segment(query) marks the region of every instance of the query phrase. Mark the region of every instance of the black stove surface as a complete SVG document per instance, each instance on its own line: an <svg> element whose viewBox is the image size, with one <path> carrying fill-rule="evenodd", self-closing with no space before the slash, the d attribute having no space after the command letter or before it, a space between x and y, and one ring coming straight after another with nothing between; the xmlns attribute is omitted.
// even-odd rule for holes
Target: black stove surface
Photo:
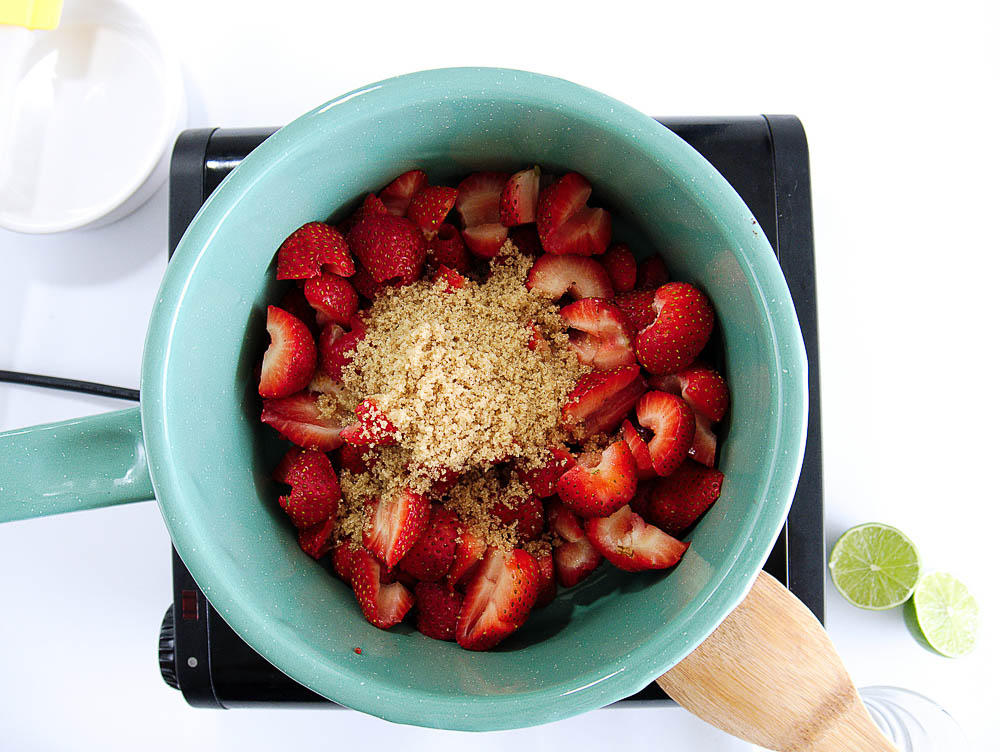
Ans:
<svg viewBox="0 0 1000 752"><path fill-rule="evenodd" d="M789 286L804 337L809 367L809 416L804 464L789 515L764 569L787 586L822 622L824 615L825 550L824 545L816 303L808 149L802 124L793 116L771 115L729 118L656 118L695 148L717 168L747 203L774 249ZM195 706L219 708L277 706L339 707L288 678L243 642L211 606L173 550L173 601L164 618L160 638L160 666L164 679ZM276 129L201 129L182 132L171 155L169 245L171 255L198 209L227 174ZM654 684L615 705L660 705L671 700Z"/></svg>

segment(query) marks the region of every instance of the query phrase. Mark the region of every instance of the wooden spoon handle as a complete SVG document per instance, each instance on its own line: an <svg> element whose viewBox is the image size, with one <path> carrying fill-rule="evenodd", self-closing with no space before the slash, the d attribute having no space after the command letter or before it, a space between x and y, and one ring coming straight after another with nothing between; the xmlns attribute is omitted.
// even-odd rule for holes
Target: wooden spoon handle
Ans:
<svg viewBox="0 0 1000 752"><path fill-rule="evenodd" d="M884 737L869 715L828 635L806 606L771 576L762 571L745 600L726 619L697 649L656 681L678 703L707 722L731 734L777 752L891 752L897 749Z"/></svg>

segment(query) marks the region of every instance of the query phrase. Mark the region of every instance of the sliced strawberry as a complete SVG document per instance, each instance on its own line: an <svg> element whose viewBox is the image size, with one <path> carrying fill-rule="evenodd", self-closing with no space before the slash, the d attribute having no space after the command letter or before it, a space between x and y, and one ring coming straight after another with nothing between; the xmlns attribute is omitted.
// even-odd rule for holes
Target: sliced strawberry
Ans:
<svg viewBox="0 0 1000 752"><path fill-rule="evenodd" d="M320 367L315 371L312 379L305 389L307 391L339 397L343 393L344 387L340 381L335 380Z"/></svg>
<svg viewBox="0 0 1000 752"><path fill-rule="evenodd" d="M415 195L428 183L427 174L420 170L411 170L399 176L388 185L380 192L378 197L390 214L400 217L405 216L409 206Z"/></svg>
<svg viewBox="0 0 1000 752"><path fill-rule="evenodd" d="M634 330L624 313L611 302L597 298L584 298L560 309L560 315L570 328L569 345L576 353L581 363L602 370L635 363L635 353L633 347Z"/></svg>
<svg viewBox="0 0 1000 752"><path fill-rule="evenodd" d="M291 314L274 306L268 306L266 327L271 339L270 344L263 357L259 387L259 394L266 398L279 398L289 396L305 388L311 380L316 369L317 357L316 345L308 328L303 322Z"/></svg>
<svg viewBox="0 0 1000 752"><path fill-rule="evenodd" d="M679 561L690 544L677 540L653 525L648 524L627 505L608 517L588 519L584 524L587 536L596 549L616 567L631 572L672 567Z"/></svg>
<svg viewBox="0 0 1000 752"><path fill-rule="evenodd" d="M448 587L453 588L463 589L473 574L487 548L485 541L478 535L469 531L464 531L459 534L455 549L454 560L446 580Z"/></svg>
<svg viewBox="0 0 1000 752"><path fill-rule="evenodd" d="M512 226L535 222L541 173L541 169L537 166L523 170L510 177L502 190L499 203L499 219L503 225Z"/></svg>
<svg viewBox="0 0 1000 752"><path fill-rule="evenodd" d="M365 531L362 542L365 548L389 567L394 567L413 545L423 532L428 522L430 511L430 503L427 498L408 489L403 489L391 495L385 495L376 500L369 502Z"/></svg>
<svg viewBox="0 0 1000 752"><path fill-rule="evenodd" d="M630 421L626 419L622 424L622 431L623 437L628 446L637 465L637 476L639 480L646 480L658 476L653 467L650 451L645 441Z"/></svg>
<svg viewBox="0 0 1000 752"><path fill-rule="evenodd" d="M341 491L337 477L328 458L324 453L312 450L302 450L293 460L285 476L285 482L292 487L290 495L279 497L279 504L289 516L293 524L300 529L309 528L336 515L341 497Z"/></svg>
<svg viewBox="0 0 1000 752"><path fill-rule="evenodd" d="M720 496L724 476L720 471L706 467L691 461L685 461L670 476L657 480L651 488L647 518L654 524L670 534L675 535L683 534Z"/></svg>
<svg viewBox="0 0 1000 752"><path fill-rule="evenodd" d="M288 479L290 471L296 459L304 450L297 446L291 448L285 453L272 473L272 479L278 482L290 485Z"/></svg>
<svg viewBox="0 0 1000 752"><path fill-rule="evenodd" d="M442 264L437 269L432 278L433 283L444 278L446 292L451 292L464 287L468 284L468 280L456 271Z"/></svg>
<svg viewBox="0 0 1000 752"><path fill-rule="evenodd" d="M620 294L631 291L635 288L637 273L637 262L629 247L626 243L616 243L598 258L608 273L616 293Z"/></svg>
<svg viewBox="0 0 1000 752"><path fill-rule="evenodd" d="M298 536L299 545L308 555L317 560L330 551L333 546L333 537L337 527L337 518L333 516L325 521L299 531Z"/></svg>
<svg viewBox="0 0 1000 752"><path fill-rule="evenodd" d="M436 236L429 241L428 257L434 263L447 266L455 270L460 274L464 274L468 272L471 261L468 250L464 243L460 232L454 225L446 223L441 225Z"/></svg>
<svg viewBox="0 0 1000 752"><path fill-rule="evenodd" d="M381 290L388 285L377 283L371 275L363 266L359 264L355 274L349 279L352 285L360 295L370 300L374 300L381 291Z"/></svg>
<svg viewBox="0 0 1000 752"><path fill-rule="evenodd" d="M355 266L344 238L335 228L320 222L309 222L292 233L280 246L277 253L277 279L308 279L319 275L322 268L340 276L348 277L354 274Z"/></svg>
<svg viewBox="0 0 1000 752"><path fill-rule="evenodd" d="M690 458L707 467L714 467L717 444L717 438L711 427L710 421L703 415L695 413L695 433L689 453Z"/></svg>
<svg viewBox="0 0 1000 752"><path fill-rule="evenodd" d="M543 238L543 247L546 252L560 255L571 254L585 256L603 254L607 248L611 237L611 216L605 209L588 207L581 210L559 227Z"/></svg>
<svg viewBox="0 0 1000 752"><path fill-rule="evenodd" d="M399 623L414 604L414 597L400 582L386 583L386 567L362 548L351 551L350 572L350 582L365 619L379 628L386 629Z"/></svg>
<svg viewBox="0 0 1000 752"><path fill-rule="evenodd" d="M562 476L557 483L557 495L570 510L584 518L607 516L628 503L634 495L637 483L636 463L627 444L623 440L611 444L599 455L595 452L582 454L577 461L577 465Z"/></svg>
<svg viewBox="0 0 1000 752"><path fill-rule="evenodd" d="M305 390L288 397L264 400L261 420L275 429L283 436L299 446L324 452L329 452L343 444L339 431L350 421L350 416L339 416L325 417L321 414L317 405L318 394Z"/></svg>
<svg viewBox="0 0 1000 752"><path fill-rule="evenodd" d="M540 500L535 495L530 495L525 498L516 500L502 499L495 502L489 509L490 513L499 520L500 524L505 526L516 523L516 530L519 540L527 542L533 540L539 536L544 528L544 509Z"/></svg>
<svg viewBox="0 0 1000 752"><path fill-rule="evenodd" d="M358 311L358 294L347 279L334 275L324 273L307 281L303 289L306 300L315 310L315 317L319 327L331 322L344 326L348 325L352 316Z"/></svg>
<svg viewBox="0 0 1000 752"><path fill-rule="evenodd" d="M636 405L637 421L643 426L652 430L655 436L647 443L654 470L661 476L667 476L676 469L687 455L694 437L695 425L694 413L686 402L678 396L657 391L650 391L642 396Z"/></svg>
<svg viewBox="0 0 1000 752"><path fill-rule="evenodd" d="M426 257L427 243L423 233L418 226L407 218L391 214L371 214L361 219L350 231L347 238L348 244L363 266L369 272L376 283L410 284L418 279L422 273Z"/></svg>
<svg viewBox="0 0 1000 752"><path fill-rule="evenodd" d="M656 310L653 306L653 302L655 291L651 290L635 290L615 296L614 302L622 311L629 320L637 332L652 324L656 319Z"/></svg>
<svg viewBox="0 0 1000 752"><path fill-rule="evenodd" d="M339 467L352 473L358 475L366 472L370 469L371 464L365 460L365 452L367 451L348 443L343 443L337 451L336 460Z"/></svg>
<svg viewBox="0 0 1000 752"><path fill-rule="evenodd" d="M380 199L373 193L368 193L361 206L350 216L338 224L338 229L345 238L347 234L350 230L360 219L369 214L379 213L383 214L389 212Z"/></svg>
<svg viewBox="0 0 1000 752"><path fill-rule="evenodd" d="M456 513L435 503L431 508L428 523L422 534L399 562L400 570L409 574L418 580L426 582L432 582L440 580L447 575L453 562L459 524L459 519Z"/></svg>
<svg viewBox="0 0 1000 752"><path fill-rule="evenodd" d="M585 207L592 191L589 181L577 172L571 172L564 175L541 191L539 195L537 214L537 228L544 248L545 238Z"/></svg>
<svg viewBox="0 0 1000 752"><path fill-rule="evenodd" d="M397 444L399 432L373 400L365 399L355 408L356 422L344 428L341 432L341 438L345 441L359 447L364 448L375 446L388 446Z"/></svg>
<svg viewBox="0 0 1000 752"><path fill-rule="evenodd" d="M475 256L488 259L496 257L508 236L508 228L500 223L488 223L469 227L462 231L462 238L469 251Z"/></svg>
<svg viewBox="0 0 1000 752"><path fill-rule="evenodd" d="M713 423L722 419L728 410L730 399L728 387L720 373L703 362L697 361L677 374L680 385L680 394L692 407L696 413L704 416Z"/></svg>
<svg viewBox="0 0 1000 752"><path fill-rule="evenodd" d="M316 311L308 302L301 288L297 285L292 285L282 297L277 307L293 315L305 324L314 338L318 336L320 329L316 319Z"/></svg>
<svg viewBox="0 0 1000 752"><path fill-rule="evenodd" d="M556 493L556 484L559 478L576 464L576 460L571 453L561 447L553 447L549 450L551 458L543 467L538 468L526 469L521 465L516 465L516 471L520 480L528 485L536 496L540 498L546 498Z"/></svg>
<svg viewBox="0 0 1000 752"><path fill-rule="evenodd" d="M542 255L543 251L535 223L534 224L519 225L510 228L508 237L523 255L537 257Z"/></svg>
<svg viewBox="0 0 1000 752"><path fill-rule="evenodd" d="M531 331L527 344L529 350L538 352L542 354L547 354L551 351L551 347L542 330L535 323L531 323L527 326Z"/></svg>
<svg viewBox="0 0 1000 752"><path fill-rule="evenodd" d="M639 262L637 266L637 270L636 289L647 290L654 290L668 283L669 281L669 273L662 257L658 255L654 255Z"/></svg>
<svg viewBox="0 0 1000 752"><path fill-rule="evenodd" d="M714 325L714 309L705 294L689 283L673 282L658 288L654 296L654 307L657 311L657 319L636 336L636 350L640 363L653 374L665 374L676 373L688 367L707 344Z"/></svg>
<svg viewBox="0 0 1000 752"><path fill-rule="evenodd" d="M445 186L434 186L428 185L417 192L414 196L406 211L406 216L417 224L427 235L432 236L437 233L447 215L454 205L458 195L457 189Z"/></svg>
<svg viewBox="0 0 1000 752"><path fill-rule="evenodd" d="M604 559L587 537L581 521L577 516L559 501L553 501L548 505L547 516L550 529L558 535L563 543L552 550L556 575L559 585L566 588L576 585L592 573Z"/></svg>
<svg viewBox="0 0 1000 752"><path fill-rule="evenodd" d="M352 543L346 540L336 543L333 548L332 561L334 572L341 580L350 584L351 578L351 569L353 565L353 554L356 549Z"/></svg>
<svg viewBox="0 0 1000 752"><path fill-rule="evenodd" d="M322 331L318 340L319 363L323 371L336 381L341 380L343 368L351 362L357 344L365 335L366 328L363 320L356 316L352 318L350 331L346 332L338 325L334 323L327 324Z"/></svg>
<svg viewBox="0 0 1000 752"><path fill-rule="evenodd" d="M544 254L537 260L529 271L526 283L527 288L546 298L557 300L567 293L576 300L584 298L612 298L613 288L607 273L597 260L576 256L559 256L551 254Z"/></svg>
<svg viewBox="0 0 1000 752"><path fill-rule="evenodd" d="M440 583L418 582L414 588L417 631L433 639L454 641L460 611L464 596Z"/></svg>
<svg viewBox="0 0 1000 752"><path fill-rule="evenodd" d="M646 389L645 379L641 376L639 366L634 364L603 371L594 371L583 376L568 396L562 411L563 424L584 436L610 432L616 429Z"/></svg>
<svg viewBox="0 0 1000 752"><path fill-rule="evenodd" d="M641 516L649 522L647 515L652 486L659 477L654 472L653 479L639 482L635 495L629 505L633 511Z"/></svg>
<svg viewBox="0 0 1000 752"><path fill-rule="evenodd" d="M460 647L471 650L486 650L493 647L521 626L527 619L538 597L541 585L539 565L535 558L522 549L515 549L506 553L491 547L486 553L472 580L467 587L459 616L456 637Z"/></svg>
<svg viewBox="0 0 1000 752"><path fill-rule="evenodd" d="M462 180L458 186L458 194L455 206L466 228L487 224L500 223L500 196L510 176L508 173L486 171L474 173Z"/></svg>
<svg viewBox="0 0 1000 752"><path fill-rule="evenodd" d="M557 593L554 562L552 552L545 552L535 556L539 566L539 578L540 582L538 595L533 608L543 608L552 602L555 598Z"/></svg>

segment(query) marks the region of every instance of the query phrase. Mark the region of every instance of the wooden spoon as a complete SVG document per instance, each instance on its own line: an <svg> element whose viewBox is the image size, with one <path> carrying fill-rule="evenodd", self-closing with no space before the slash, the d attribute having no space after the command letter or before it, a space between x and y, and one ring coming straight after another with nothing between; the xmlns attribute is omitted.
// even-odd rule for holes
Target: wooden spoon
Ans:
<svg viewBox="0 0 1000 752"><path fill-rule="evenodd" d="M700 646L656 681L676 702L707 722L735 736L778 752L894 752L897 748L886 739L869 716L829 636L807 607L770 575L762 571L746 598Z"/></svg>

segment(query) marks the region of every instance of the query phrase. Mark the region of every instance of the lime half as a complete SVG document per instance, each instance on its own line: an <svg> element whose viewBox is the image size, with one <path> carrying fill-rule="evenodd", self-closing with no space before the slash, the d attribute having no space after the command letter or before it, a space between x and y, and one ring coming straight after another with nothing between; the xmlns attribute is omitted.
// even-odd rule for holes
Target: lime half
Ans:
<svg viewBox="0 0 1000 752"><path fill-rule="evenodd" d="M920 572L920 559L915 545L898 529L878 523L866 523L850 529L843 534L833 548L829 563L833 582L841 594L854 605L867 609L880 610L899 606L909 598L917 583Z"/></svg>
<svg viewBox="0 0 1000 752"><path fill-rule="evenodd" d="M975 644L979 621L979 613L977 603L964 584L950 574L939 572L922 577L904 611L906 623L918 641L934 651L948 657L958 657L971 651Z"/></svg>

